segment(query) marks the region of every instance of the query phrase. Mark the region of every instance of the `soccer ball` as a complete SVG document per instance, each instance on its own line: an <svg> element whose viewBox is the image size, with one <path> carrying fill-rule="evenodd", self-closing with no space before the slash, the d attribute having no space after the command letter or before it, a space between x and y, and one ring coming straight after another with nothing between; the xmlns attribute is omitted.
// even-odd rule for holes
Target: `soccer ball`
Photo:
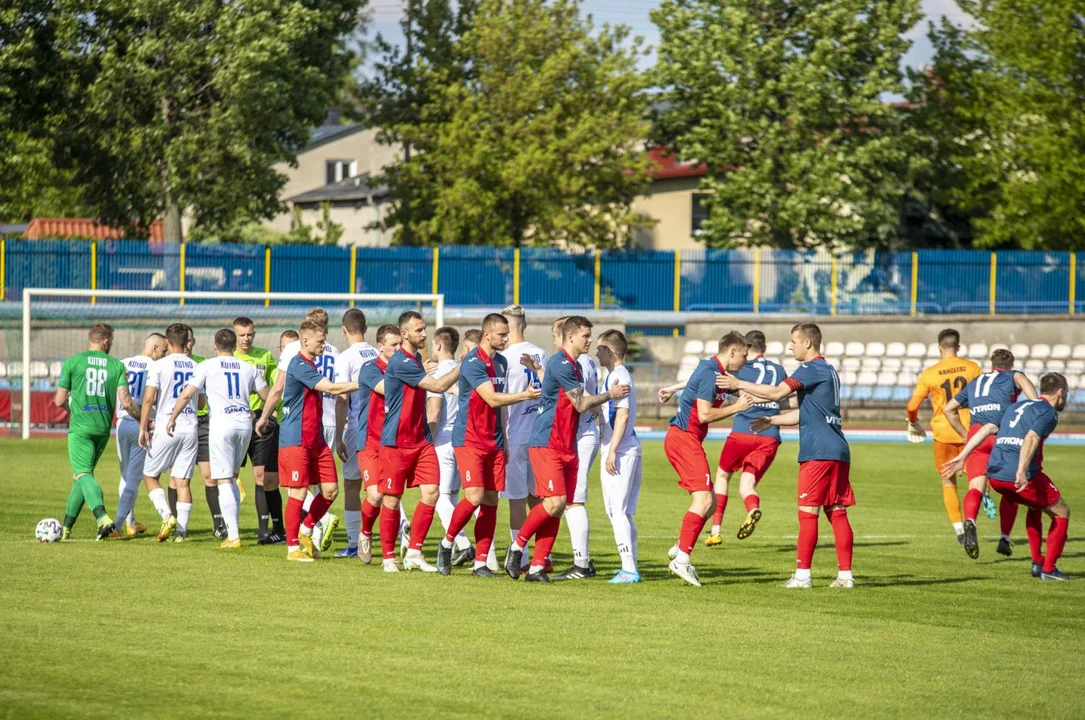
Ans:
<svg viewBox="0 0 1085 720"><path fill-rule="evenodd" d="M61 537L63 529L61 524L56 518L47 518L42 520L37 524L35 532L36 537L39 542L55 542Z"/></svg>

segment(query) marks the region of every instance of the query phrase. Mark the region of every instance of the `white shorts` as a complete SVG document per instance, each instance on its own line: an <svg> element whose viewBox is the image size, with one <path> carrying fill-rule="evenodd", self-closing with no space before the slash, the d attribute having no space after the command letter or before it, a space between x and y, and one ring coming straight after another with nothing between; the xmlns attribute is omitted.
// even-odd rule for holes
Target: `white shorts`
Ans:
<svg viewBox="0 0 1085 720"><path fill-rule="evenodd" d="M578 451L578 467L577 484L570 502L577 504L583 504L587 502L590 469L597 456L599 448L599 435L594 433L579 437L577 441Z"/></svg>
<svg viewBox="0 0 1085 720"><path fill-rule="evenodd" d="M252 426L250 422L243 425L229 425L224 428L211 425L209 436L209 453L211 473L211 478L218 480L233 478L237 476L242 462L246 456L252 434Z"/></svg>
<svg viewBox="0 0 1085 720"><path fill-rule="evenodd" d="M335 426L323 425L323 433L326 444L331 449L334 455L336 448L336 439Z"/></svg>
<svg viewBox="0 0 1085 720"><path fill-rule="evenodd" d="M152 436L150 448L146 455L144 466L144 475L157 478L168 471L169 477L191 479L197 456L198 444L198 435L196 426L190 430L177 432L171 437L162 429Z"/></svg>
<svg viewBox="0 0 1085 720"><path fill-rule="evenodd" d="M349 427L344 429L343 437L347 453L347 458L342 464L342 477L346 480L360 481L362 479L357 457L356 447L357 431ZM336 447L330 446L334 453Z"/></svg>
<svg viewBox="0 0 1085 720"><path fill-rule="evenodd" d="M500 493L501 499L522 500L528 497L529 491L533 494L535 487L534 477L528 454L528 445L511 445L508 449L506 468L506 479L505 490Z"/></svg>
<svg viewBox="0 0 1085 720"><path fill-rule="evenodd" d="M617 475L612 475L606 471L606 459L609 448L603 446L600 460L600 477L605 510L608 516L613 516L618 514L635 515L642 480L642 459L639 453L620 454L617 459Z"/></svg>
<svg viewBox="0 0 1085 720"><path fill-rule="evenodd" d="M121 421L117 428L116 443L119 461L121 478L128 484L142 482L146 451L138 445L139 423L130 419Z"/></svg>
<svg viewBox="0 0 1085 720"><path fill-rule="evenodd" d="M440 476L439 485L439 493L444 494L458 492L461 488L461 481L458 473L453 445L450 441L435 447L439 465Z"/></svg>

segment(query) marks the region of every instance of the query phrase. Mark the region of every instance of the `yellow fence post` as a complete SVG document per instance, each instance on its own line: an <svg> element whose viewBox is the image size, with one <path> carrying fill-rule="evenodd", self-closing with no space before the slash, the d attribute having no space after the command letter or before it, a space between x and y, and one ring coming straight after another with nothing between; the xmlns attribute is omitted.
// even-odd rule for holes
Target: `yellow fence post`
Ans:
<svg viewBox="0 0 1085 720"><path fill-rule="evenodd" d="M514 248L513 269L513 304L520 304L520 276L521 254L521 249L518 247Z"/></svg>
<svg viewBox="0 0 1085 720"><path fill-rule="evenodd" d="M439 267L440 246L434 248L433 252L432 271L432 288L431 292L434 294L438 294ZM436 305L436 301L432 301L431 305Z"/></svg>
<svg viewBox="0 0 1085 720"><path fill-rule="evenodd" d="M834 252L832 256L831 267L831 287L830 310L831 316L837 316L837 310L838 275L838 259Z"/></svg>
<svg viewBox="0 0 1085 720"><path fill-rule="evenodd" d="M1075 315L1076 295L1076 253L1071 251L1069 261L1070 270L1069 281L1069 315Z"/></svg>
<svg viewBox="0 0 1085 720"><path fill-rule="evenodd" d="M913 317L917 315L917 301L918 279L918 272L919 268L918 253L914 251L912 252L911 275L911 287L910 300L911 308L910 313Z"/></svg>
<svg viewBox="0 0 1085 720"><path fill-rule="evenodd" d="M674 287L673 308L675 312L680 312L681 304L681 258L679 250L674 250ZM679 337L679 328L675 327L673 330L673 337Z"/></svg>
<svg viewBox="0 0 1085 720"><path fill-rule="evenodd" d="M264 265L264 293L270 293L271 289L271 246L265 246ZM269 306L270 302L270 298L265 298L265 307Z"/></svg>
<svg viewBox="0 0 1085 720"><path fill-rule="evenodd" d="M759 314L760 288L761 264L761 249L757 247L754 251L753 293L753 311Z"/></svg>
<svg viewBox="0 0 1085 720"><path fill-rule="evenodd" d="M179 258L180 270L179 289L182 294L185 290L185 279L186 257L186 246L183 241L180 245L180 251ZM184 298L182 296L179 300L179 304L183 306L185 302Z"/></svg>
<svg viewBox="0 0 1085 720"><path fill-rule="evenodd" d="M350 267L350 293L355 293L356 283L357 257L357 246L351 246ZM349 304L351 308L355 306L355 301L352 299Z"/></svg>
<svg viewBox="0 0 1085 720"><path fill-rule="evenodd" d="M989 296L989 315L996 315L996 292L997 260L997 256L995 252L991 252L990 257L990 276L989 285L990 289Z"/></svg>
<svg viewBox="0 0 1085 720"><path fill-rule="evenodd" d="M97 244L96 240L91 240L90 270L90 278L91 290L97 290ZM96 296L91 296L91 304L96 304Z"/></svg>
<svg viewBox="0 0 1085 720"><path fill-rule="evenodd" d="M596 248L594 262L594 309L600 309L601 295L601 252Z"/></svg>

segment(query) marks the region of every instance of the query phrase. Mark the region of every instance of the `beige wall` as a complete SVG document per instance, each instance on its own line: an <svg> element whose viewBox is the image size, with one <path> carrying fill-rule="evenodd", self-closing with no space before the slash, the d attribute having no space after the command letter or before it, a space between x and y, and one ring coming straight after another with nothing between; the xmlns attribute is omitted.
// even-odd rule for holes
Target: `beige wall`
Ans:
<svg viewBox="0 0 1085 720"><path fill-rule="evenodd" d="M357 203L340 203L331 208L331 220L342 227L344 232L338 244L344 246L387 247L390 243L392 232L386 232L379 229L370 230L366 229L368 225L382 218L389 204L371 205L362 200ZM303 224L314 227L322 220L323 212L318 206L301 210Z"/></svg>
<svg viewBox="0 0 1085 720"><path fill-rule="evenodd" d="M701 178L678 178L652 182L649 192L634 199L632 210L657 220L657 224L651 228L635 231L633 241L633 247L657 250L679 250L703 248L703 244L697 242L691 234L692 212L692 198Z"/></svg>

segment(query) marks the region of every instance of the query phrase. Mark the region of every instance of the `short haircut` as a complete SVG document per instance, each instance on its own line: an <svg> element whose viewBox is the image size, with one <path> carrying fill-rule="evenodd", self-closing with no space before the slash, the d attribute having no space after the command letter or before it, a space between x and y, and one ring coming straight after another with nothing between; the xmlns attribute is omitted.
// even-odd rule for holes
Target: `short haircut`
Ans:
<svg viewBox="0 0 1085 720"><path fill-rule="evenodd" d="M422 316L418 311L409 310L411 311L406 311L401 314L398 319L398 326L401 328L405 327L410 321L416 319L423 320Z"/></svg>
<svg viewBox="0 0 1085 720"><path fill-rule="evenodd" d="M481 326L483 330L491 330L496 327L502 325L509 325L508 321L503 314L489 313L491 314L486 315Z"/></svg>
<svg viewBox="0 0 1085 720"><path fill-rule="evenodd" d="M393 335L400 336L400 329L397 325L389 324L384 324L378 328L375 340L379 343L383 343L384 339L389 335Z"/></svg>
<svg viewBox="0 0 1085 720"><path fill-rule="evenodd" d="M463 337L464 342L469 342L477 345L481 342L482 334L481 330L475 328L466 331Z"/></svg>
<svg viewBox="0 0 1085 720"><path fill-rule="evenodd" d="M552 333L562 333L564 336L564 326L571 316L563 316L555 320L552 324Z"/></svg>
<svg viewBox="0 0 1085 720"><path fill-rule="evenodd" d="M435 330L434 337L435 342L439 340L446 350L451 353L455 353L459 346L459 333L454 327L448 326L444 326Z"/></svg>
<svg viewBox="0 0 1085 720"><path fill-rule="evenodd" d="M88 333L88 338L91 342L100 343L112 338L114 331L111 325L103 323L97 323L91 327Z"/></svg>
<svg viewBox="0 0 1085 720"><path fill-rule="evenodd" d="M798 332L811 343L813 347L819 349L822 342L822 333L818 325L812 322L802 322L793 326L791 333Z"/></svg>
<svg viewBox="0 0 1085 720"><path fill-rule="evenodd" d="M254 322L251 318L244 316L239 316L233 320L232 325L235 327L241 327L245 328L254 327Z"/></svg>
<svg viewBox="0 0 1085 720"><path fill-rule="evenodd" d="M960 346L960 333L954 329L943 329L938 335L937 343L940 347L949 348L955 348Z"/></svg>
<svg viewBox="0 0 1085 720"><path fill-rule="evenodd" d="M526 313L523 307L517 304L513 304L505 307L500 314L505 317L511 327L514 327L522 330L526 325Z"/></svg>
<svg viewBox="0 0 1085 720"><path fill-rule="evenodd" d="M616 329L610 329L600 335L599 342L605 344L617 356L624 359L628 349L628 342L624 333Z"/></svg>
<svg viewBox="0 0 1085 720"><path fill-rule="evenodd" d="M326 330L328 326L329 318L328 313L322 307L314 307L307 312L305 318L307 320L312 321L320 325Z"/></svg>
<svg viewBox="0 0 1085 720"><path fill-rule="evenodd" d="M189 330L187 326L181 323L173 323L166 328L165 336L169 345L179 348L184 348L188 341L189 335Z"/></svg>
<svg viewBox="0 0 1085 720"><path fill-rule="evenodd" d="M153 332L147 336L146 340L152 340L166 342L166 337L162 334L157 332Z"/></svg>
<svg viewBox="0 0 1085 720"><path fill-rule="evenodd" d="M231 329L221 329L214 335L214 344L217 350L232 352L236 350L237 344L237 334Z"/></svg>
<svg viewBox="0 0 1085 720"><path fill-rule="evenodd" d="M321 333L326 334L326 325L321 324L319 321L311 319L305 319L299 326L299 336L304 333Z"/></svg>
<svg viewBox="0 0 1085 720"><path fill-rule="evenodd" d="M356 308L350 308L344 314L342 320L343 327L349 332L353 334L364 334L367 329L366 318L364 312Z"/></svg>
<svg viewBox="0 0 1085 720"><path fill-rule="evenodd" d="M718 353L722 353L731 348L736 347L745 349L750 346L745 335L737 331L732 331L721 337L718 343Z"/></svg>
<svg viewBox="0 0 1085 720"><path fill-rule="evenodd" d="M991 356L992 368L1006 370L1013 368L1015 360L1014 355L1007 349L998 349L992 352Z"/></svg>
<svg viewBox="0 0 1085 720"><path fill-rule="evenodd" d="M593 324L586 317L580 316L569 316L562 327L562 335L563 339L572 335L583 329L592 330Z"/></svg>
<svg viewBox="0 0 1085 720"><path fill-rule="evenodd" d="M1065 376L1056 372L1052 372L1041 377L1040 382L1040 393L1044 395L1051 395L1059 390L1063 390L1064 398L1068 392L1068 382Z"/></svg>
<svg viewBox="0 0 1085 720"><path fill-rule="evenodd" d="M763 354L767 347L765 334L761 331L757 330L753 330L746 333L745 336L749 348L758 353Z"/></svg>
<svg viewBox="0 0 1085 720"><path fill-rule="evenodd" d="M299 339L299 335L297 331L289 329L281 333L280 338L280 342L284 339L297 340Z"/></svg>

